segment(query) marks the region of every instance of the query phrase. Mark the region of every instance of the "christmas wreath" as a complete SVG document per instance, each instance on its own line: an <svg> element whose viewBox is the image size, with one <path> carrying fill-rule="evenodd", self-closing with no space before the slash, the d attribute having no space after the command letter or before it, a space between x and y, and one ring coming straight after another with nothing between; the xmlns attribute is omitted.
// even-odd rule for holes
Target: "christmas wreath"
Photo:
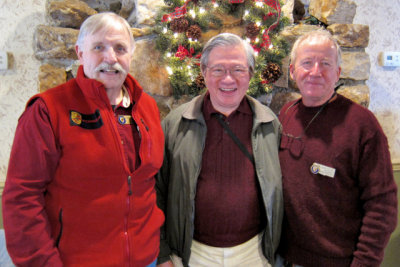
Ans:
<svg viewBox="0 0 400 267"><path fill-rule="evenodd" d="M241 28L240 35L252 45L256 52L256 67L254 75L250 82L248 94L256 97L270 91L274 82L282 75L281 66L281 61L289 53L289 46L279 34L280 30L289 23L289 20L281 15L281 5L279 0L215 0L211 1L199 0L164 0L166 6L161 8L156 19L157 24L155 30L157 34L156 41L156 47L162 53L161 59L162 63L167 69L174 96L178 98L183 95L198 95L205 86L200 69L200 61L201 53L204 43L211 37L210 33L217 34L232 26ZM230 19L231 25L225 25L224 19L227 15Z"/></svg>

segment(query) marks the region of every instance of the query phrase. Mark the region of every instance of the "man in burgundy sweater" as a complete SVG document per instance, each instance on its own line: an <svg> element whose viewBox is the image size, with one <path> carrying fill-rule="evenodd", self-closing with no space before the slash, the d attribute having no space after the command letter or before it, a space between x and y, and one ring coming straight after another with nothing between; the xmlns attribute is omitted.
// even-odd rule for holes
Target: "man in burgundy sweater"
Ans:
<svg viewBox="0 0 400 267"><path fill-rule="evenodd" d="M280 118L283 128L280 150L280 157L283 179L283 186L285 213L282 229L282 238L278 252L288 266L318 267L323 266L379 266L383 258L384 249L396 225L397 215L397 190L394 180L387 140L377 120L369 110L336 93L335 84L339 79L341 70L340 66L341 56L340 46L325 29L304 34L295 42L291 56L290 75L296 82L302 96L299 100L288 103L281 109Z"/></svg>
<svg viewBox="0 0 400 267"><path fill-rule="evenodd" d="M279 242L283 205L281 186L281 175L278 158L280 123L271 110L246 94L254 68L255 60L253 48L239 37L233 34L224 33L212 38L204 47L201 59L201 69L208 89L206 93L179 107L170 113L164 120L162 124L166 139L165 144L164 162L156 183L158 204L165 213L166 221L161 233L161 246L158 264L165 266L241 266L264 267L274 263L274 257ZM238 144L227 132L229 128L243 147L239 148Z"/></svg>

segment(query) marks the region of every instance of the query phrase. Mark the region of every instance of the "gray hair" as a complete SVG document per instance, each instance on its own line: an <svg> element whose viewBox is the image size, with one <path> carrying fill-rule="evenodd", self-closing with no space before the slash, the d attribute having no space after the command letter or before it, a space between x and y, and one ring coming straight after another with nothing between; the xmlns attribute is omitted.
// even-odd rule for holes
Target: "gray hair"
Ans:
<svg viewBox="0 0 400 267"><path fill-rule="evenodd" d="M102 13L98 13L88 17L81 25L79 34L76 43L76 44L81 50L85 38L89 35L95 34L99 31L107 31L115 25L115 23L118 23L124 27L130 38L131 48L132 53L135 47L135 42L131 30L129 23L123 18L116 14L112 12L104 12Z"/></svg>
<svg viewBox="0 0 400 267"><path fill-rule="evenodd" d="M208 41L205 45L203 49L201 58L200 62L201 66L201 70L203 74L208 64L209 56L210 53L214 48L222 46L224 47L227 46L242 45L245 50L247 58L247 62L249 69L250 75L253 75L255 67L255 55L254 50L250 44L238 36L234 34L230 33L222 33L215 36Z"/></svg>
<svg viewBox="0 0 400 267"><path fill-rule="evenodd" d="M290 57L291 63L294 64L297 56L297 51L300 45L301 44L305 41L318 39L320 41L328 41L332 43L336 50L337 54L336 62L338 66L340 66L342 62L342 58L341 57L342 53L341 48L336 39L332 36L330 32L322 28L319 29L314 31L308 32L300 36L295 42L292 48L291 54Z"/></svg>

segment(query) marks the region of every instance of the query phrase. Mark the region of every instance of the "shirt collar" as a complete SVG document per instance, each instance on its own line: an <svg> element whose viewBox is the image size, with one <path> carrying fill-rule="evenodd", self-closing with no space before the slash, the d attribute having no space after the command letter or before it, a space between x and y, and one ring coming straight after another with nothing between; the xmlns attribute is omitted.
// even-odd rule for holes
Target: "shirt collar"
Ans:
<svg viewBox="0 0 400 267"><path fill-rule="evenodd" d="M123 95L122 100L120 104L125 108L128 108L129 107L131 103L131 99L127 89L126 88L124 84L122 87L122 89Z"/></svg>
<svg viewBox="0 0 400 267"><path fill-rule="evenodd" d="M126 109L127 107L128 109L131 105L131 98L129 93L124 84L122 87L122 95L123 93L122 99L119 104L115 105L112 105L112 106L114 110L121 107Z"/></svg>
<svg viewBox="0 0 400 267"><path fill-rule="evenodd" d="M219 113L212 105L209 92L207 91L205 96L204 98L203 107L202 109L205 120L208 120L211 116L211 115L215 113ZM232 112L232 114L236 112L238 112L249 115L253 115L252 109L251 108L247 100L246 99L244 96L238 107L235 111Z"/></svg>

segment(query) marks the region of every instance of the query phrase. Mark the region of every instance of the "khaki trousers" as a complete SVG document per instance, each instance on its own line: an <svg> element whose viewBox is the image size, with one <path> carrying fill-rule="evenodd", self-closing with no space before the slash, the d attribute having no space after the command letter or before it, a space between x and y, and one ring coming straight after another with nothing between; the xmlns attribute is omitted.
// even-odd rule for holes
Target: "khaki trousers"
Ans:
<svg viewBox="0 0 400 267"><path fill-rule="evenodd" d="M241 267L245 266L258 267L269 267L271 266L263 255L261 245L262 235L260 234L247 241L237 246L225 248L215 247L209 246L193 240L191 248L191 254L189 262L189 267ZM171 258L175 267L183 267L181 258L173 254Z"/></svg>

